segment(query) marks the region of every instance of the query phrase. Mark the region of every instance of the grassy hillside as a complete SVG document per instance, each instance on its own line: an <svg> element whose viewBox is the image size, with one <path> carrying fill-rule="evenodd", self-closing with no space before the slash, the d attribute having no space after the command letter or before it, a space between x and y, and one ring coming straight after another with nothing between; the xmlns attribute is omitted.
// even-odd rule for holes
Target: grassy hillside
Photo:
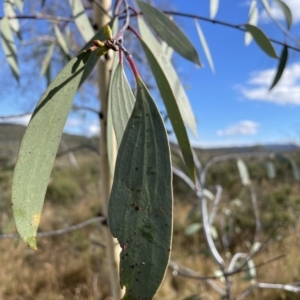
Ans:
<svg viewBox="0 0 300 300"><path fill-rule="evenodd" d="M76 299L110 299L108 286L101 224L95 224L67 234L38 239L38 252L31 251L19 240L0 240L0 262L1 266L0 279L0 299L15 300L47 299L51 300ZM290 161L281 156L272 160L276 168L276 177L271 179L266 175L266 159L245 159L252 182L252 190L256 193L262 227L257 239L260 243L264 242L277 225L281 224L278 230L272 236L265 250L252 260L257 264L264 263L262 267L256 270L258 282L285 283L299 281L300 275L299 245L298 238L300 203L300 193L299 182L295 180ZM78 149L81 144L89 146L72 152L79 167L72 166L69 155L58 155L50 180L40 224L39 231L49 231L80 223L101 213L99 202L101 195L99 164L99 153L88 149L97 149L98 140L64 134L63 139L66 147ZM235 252L248 253L252 245L255 227L255 221L251 198L251 188L242 186L235 160L230 160L213 165L207 176L207 187L212 193L216 192L216 185L223 186L223 193L214 224L216 246L228 264ZM198 200L188 186L178 177L174 175L174 233L172 249L172 260L184 265L202 275L211 276L218 270L209 253L202 230L192 232L187 229L196 224L202 224ZM4 234L15 232L10 203L10 193L13 168L21 138L24 133L24 126L0 123L0 232ZM204 282L176 276L176 272L169 269L159 292L155 299L180 300L193 294L203 295L208 294L214 299L221 299L212 287ZM212 149L195 149L202 165L213 157L230 153L241 153L261 151L269 151L270 147L255 147ZM268 290L257 290L246 299L299 299L298 295L286 291ZM233 278L233 291L236 296L252 284L254 279L250 277L245 272ZM287 157L300 164L300 154L288 147L276 148ZM174 159L177 165L182 166L173 144ZM269 263L266 262L283 254L286 255ZM215 280L216 285L223 286L222 280ZM62 144L58 152L62 154L65 150ZM214 201L209 201L209 212L212 208Z"/></svg>

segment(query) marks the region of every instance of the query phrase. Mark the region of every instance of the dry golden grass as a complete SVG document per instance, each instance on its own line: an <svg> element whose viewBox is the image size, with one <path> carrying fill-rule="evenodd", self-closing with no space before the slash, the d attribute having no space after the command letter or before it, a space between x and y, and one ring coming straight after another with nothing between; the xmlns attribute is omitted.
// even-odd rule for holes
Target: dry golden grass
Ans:
<svg viewBox="0 0 300 300"><path fill-rule="evenodd" d="M36 252L27 248L20 240L0 240L0 299L11 300L58 300L73 299L77 300L104 299L109 300L109 291L104 253L104 249L92 242L96 240L102 242L101 226L91 225L75 232L53 237L38 239L38 251ZM268 260L281 254L286 254L285 258L263 266L257 270L257 281L268 283L287 283L299 281L300 275L299 235L299 222L293 230L282 229L283 238L279 240L273 239L266 249L253 259L257 264ZM211 276L218 269L208 253L203 236L200 232L192 236L184 236L184 230L187 225L186 216L192 205L176 197L174 212L174 233L172 251L172 259L201 274ZM98 194L94 181L85 186L80 199L73 203L65 205L54 203L46 202L41 219L40 231L47 231L73 225L95 216L98 210ZM204 299L220 299L220 295L205 282L173 275L171 270L168 270L161 287L154 299L159 300L179 300L194 294L202 295ZM257 289L245 299L265 299L269 300L290 299L300 299L299 295L277 290L261 290ZM232 277L232 289L235 297L250 286L251 282L243 280L245 273ZM231 250L237 252L244 252L248 250L245 244L237 243ZM268 235L263 235L259 238L262 242ZM215 280L218 285L223 286L221 280ZM224 258L226 253L221 251Z"/></svg>

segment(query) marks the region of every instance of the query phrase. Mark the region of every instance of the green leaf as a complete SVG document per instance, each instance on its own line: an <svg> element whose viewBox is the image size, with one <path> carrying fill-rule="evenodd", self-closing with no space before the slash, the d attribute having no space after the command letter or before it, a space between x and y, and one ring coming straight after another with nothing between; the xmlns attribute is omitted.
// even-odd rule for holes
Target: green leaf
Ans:
<svg viewBox="0 0 300 300"><path fill-rule="evenodd" d="M7 61L13 73L13 74L17 81L19 81L19 74L20 76L17 58L17 49L14 40L10 25L8 20L7 17L4 17L1 22L1 38L3 50L6 56Z"/></svg>
<svg viewBox="0 0 300 300"><path fill-rule="evenodd" d="M256 26L258 22L258 15L257 0L252 0L250 6L248 20L248 24L250 24ZM248 32L246 32L245 35L245 44L246 46L250 44L252 40L252 35Z"/></svg>
<svg viewBox="0 0 300 300"><path fill-rule="evenodd" d="M113 184L108 209L108 216L109 226L113 236L117 238L122 248L120 267L120 285L126 287L126 293L123 299L152 299L160 285L163 278L169 261L172 231L172 178L169 143L163 121L153 99L141 79L137 77L137 93L135 106L125 131L118 153Z"/></svg>
<svg viewBox="0 0 300 300"><path fill-rule="evenodd" d="M210 0L210 17L211 19L215 18L216 15L218 10L219 4L219 0Z"/></svg>
<svg viewBox="0 0 300 300"><path fill-rule="evenodd" d="M196 233L202 228L202 224L200 223L194 223L190 225L185 228L184 234L188 236L191 235L195 234Z"/></svg>
<svg viewBox="0 0 300 300"><path fill-rule="evenodd" d="M56 25L58 24L54 24L54 27L55 35L57 39L57 41L59 45L68 58L69 60L70 58L70 53L66 42L63 35L62 34L58 26Z"/></svg>
<svg viewBox="0 0 300 300"><path fill-rule="evenodd" d="M36 249L36 234L43 205L44 199L52 168L56 155L63 129L82 75L84 68L84 62L87 54L83 53L70 61L50 84L46 91L42 96L33 114L30 122L23 137L13 177L12 196L13 213L17 229L23 241L31 248Z"/></svg>
<svg viewBox="0 0 300 300"><path fill-rule="evenodd" d="M167 65L162 65L161 60L163 59L159 59L158 53L160 53L161 49L159 46L159 52L152 52L148 45L149 41L148 37L151 37L144 34L142 35L145 40L141 40L142 45L156 82L165 105L176 136L186 165L189 173L190 178L195 182L195 169L193 155L190 143L185 126L184 125L179 108L179 102L177 102L171 87L170 83L167 78L166 74L164 73L165 69L163 68ZM144 28L140 26L142 24L141 19L138 19L140 29Z"/></svg>
<svg viewBox="0 0 300 300"><path fill-rule="evenodd" d="M135 98L133 94L130 86L128 82L122 66L119 63L115 71L110 92L111 102L111 106L112 116L114 128L116 135L118 146L120 146L123 135L129 119L131 115L135 102Z"/></svg>
<svg viewBox="0 0 300 300"><path fill-rule="evenodd" d="M271 57L276 58L277 58L277 55L275 50L273 46L267 37L262 30L255 26L250 24L245 24L245 26L246 30L250 33L255 41L258 45L265 53Z"/></svg>
<svg viewBox="0 0 300 300"><path fill-rule="evenodd" d="M87 43L94 35L94 31L92 27L88 17L86 14L81 0L69 0L69 4L71 8L72 14L75 20L75 23L85 42Z"/></svg>
<svg viewBox="0 0 300 300"><path fill-rule="evenodd" d="M187 59L195 63L201 67L201 64L197 52L192 44L188 38L185 34L177 25L177 24L160 11L152 6L144 2L137 0L138 5L151 26L158 35L172 48L178 53Z"/></svg>
<svg viewBox="0 0 300 300"><path fill-rule="evenodd" d="M159 43L150 30L142 18L138 17L138 24L142 39L145 42L152 53L168 81L177 102L178 107L184 122L189 128L191 130L195 137L198 137L197 133L197 129L196 120L194 114L187 96L179 78L172 64L169 59L166 59L165 53L161 47L160 43Z"/></svg>
<svg viewBox="0 0 300 300"><path fill-rule="evenodd" d="M276 170L273 162L269 161L265 163L267 164L266 165L267 175L269 179L274 179L276 176Z"/></svg>
<svg viewBox="0 0 300 300"><path fill-rule="evenodd" d="M83 75L79 86L81 86L84 82L90 75L99 61L100 57L96 55L96 51L95 51L91 53L85 66L84 74ZM101 28L92 38L81 50L80 53L85 50L92 46L93 46L93 40L101 40L101 41L106 39L103 28ZM113 26L116 19L113 21L112 21L107 24L111 27Z"/></svg>
<svg viewBox="0 0 300 300"><path fill-rule="evenodd" d="M174 50L170 47L163 41L161 44L162 51L167 60L171 61Z"/></svg>
<svg viewBox="0 0 300 300"><path fill-rule="evenodd" d="M290 29L293 21L292 13L288 5L284 2L280 0L275 0L275 2L279 5L283 12L284 13L287 25L287 28Z"/></svg>
<svg viewBox="0 0 300 300"><path fill-rule="evenodd" d="M14 1L10 0L4 0L4 15L8 17L15 17L16 15L14 7ZM9 23L11 28L14 32L18 33L20 29L19 20L16 18L11 18L13 19L9 19Z"/></svg>
<svg viewBox="0 0 300 300"><path fill-rule="evenodd" d="M111 176L113 179L114 173L115 164L117 153L117 144L115 132L113 127L113 123L111 105L112 100L111 96L112 82L114 75L116 69L119 63L118 56L118 52L114 52L112 53L113 65L111 70L111 74L109 88L108 106L107 119L107 145L108 159ZM113 21L112 30L113 36L117 35L118 27L118 18L117 18Z"/></svg>
<svg viewBox="0 0 300 300"><path fill-rule="evenodd" d="M237 164L240 176L242 183L244 186L248 186L250 184L250 180L248 170L246 164L240 159L238 159Z"/></svg>
<svg viewBox="0 0 300 300"><path fill-rule="evenodd" d="M55 43L52 43L48 48L48 50L43 60L42 64L42 68L40 74L41 77L45 75L47 70L49 67L52 57L55 46Z"/></svg>
<svg viewBox="0 0 300 300"><path fill-rule="evenodd" d="M293 159L291 159L289 160L291 165L294 178L296 181L300 181L300 172L297 164L295 160Z"/></svg>
<svg viewBox="0 0 300 300"><path fill-rule="evenodd" d="M205 54L211 69L213 73L215 72L214 65L210 51L204 35L199 23L196 19L195 22L195 23L199 38L203 48Z"/></svg>
<svg viewBox="0 0 300 300"><path fill-rule="evenodd" d="M284 71L288 58L288 47L285 45L281 54L280 59L277 70L276 74L271 85L269 89L270 90L277 84L281 77Z"/></svg>
<svg viewBox="0 0 300 300"><path fill-rule="evenodd" d="M15 4L20 12L23 12L23 5L24 3L23 2L25 1L21 0L14 0Z"/></svg>

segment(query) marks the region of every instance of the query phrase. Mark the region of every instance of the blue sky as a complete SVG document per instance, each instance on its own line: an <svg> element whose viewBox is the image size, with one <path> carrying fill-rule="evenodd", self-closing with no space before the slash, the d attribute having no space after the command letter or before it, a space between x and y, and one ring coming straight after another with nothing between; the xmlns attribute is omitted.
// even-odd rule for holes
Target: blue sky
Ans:
<svg viewBox="0 0 300 300"><path fill-rule="evenodd" d="M198 51L204 68L200 69L175 54L173 58L178 73L181 77L197 119L198 140L191 135L192 144L203 147L236 146L272 143L299 142L300 126L299 118L300 108L300 54L291 50L289 63L281 80L270 94L268 88L275 74L278 61L269 57L259 49L253 41L247 48L244 42L244 33L237 30L201 21L200 25L204 33L211 52L215 68L215 75L210 69L201 46L193 20L179 17L175 19L192 40ZM216 19L236 24L242 24L247 22L250 1L220 0L220 5ZM66 131L72 133L96 134L99 130L98 120L95 115L85 112L77 113L71 113L66 125ZM33 109L32 105L24 105L24 101L11 101L21 93L15 83L16 89L0 100L0 116L23 112ZM190 0L174 0L171 5L175 10L209 17L209 0L200 1ZM259 16L259 25L269 37L284 41L283 35L261 9ZM300 27L300 5L298 0L284 0L292 8L294 23L291 32L297 37ZM274 15L284 26L285 22L279 8L269 0ZM45 87L45 82L40 79L39 92L33 93L37 103L40 94ZM29 120L29 116L16 121L23 124ZM5 64L5 59L1 50L0 55L0 62ZM90 105L97 109L97 102L91 102ZM275 46L277 53L281 52L281 46Z"/></svg>

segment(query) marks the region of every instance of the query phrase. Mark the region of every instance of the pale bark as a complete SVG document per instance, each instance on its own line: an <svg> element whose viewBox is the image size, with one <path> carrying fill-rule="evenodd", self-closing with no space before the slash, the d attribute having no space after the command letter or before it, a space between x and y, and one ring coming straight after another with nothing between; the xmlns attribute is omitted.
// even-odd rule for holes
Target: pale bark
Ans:
<svg viewBox="0 0 300 300"><path fill-rule="evenodd" d="M112 59L108 60L109 61L101 60L98 64L98 78L99 94L102 116L100 122L101 131L100 140L100 153L101 157L100 174L100 188L102 212L107 218L107 211L108 203L112 182L109 165L107 147L107 122L108 100L108 95L110 78L112 66ZM116 240L112 236L108 227L104 227L104 231L106 247L106 256L111 292L114 300L120 300L122 293L120 289L119 278L119 258L120 248ZM110 21L109 17L103 13L103 11L96 5L94 5L94 21L99 30L101 28ZM111 0L97 0L102 3L103 6L108 12L111 6Z"/></svg>

